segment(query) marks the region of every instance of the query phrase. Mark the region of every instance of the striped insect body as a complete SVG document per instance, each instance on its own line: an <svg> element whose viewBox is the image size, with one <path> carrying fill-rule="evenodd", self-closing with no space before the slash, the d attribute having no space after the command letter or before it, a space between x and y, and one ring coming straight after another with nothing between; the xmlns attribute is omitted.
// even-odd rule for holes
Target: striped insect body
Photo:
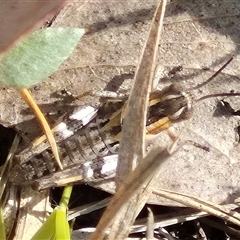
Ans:
<svg viewBox="0 0 240 240"><path fill-rule="evenodd" d="M56 138L59 145L59 153L64 168L71 166L75 167L76 164L80 164L84 168L86 167L84 163L98 159L99 162L104 157L114 154L118 151L119 141L115 139L121 130L121 111L119 114L115 114L121 108L124 103L122 101L121 103L105 104L98 110L98 115L95 116L96 111L94 109L91 114L87 114L90 120L88 123L80 120L78 131L76 127L76 119L72 117L72 114L68 115L72 118L74 126L69 125L69 129L65 128L66 124L62 122L57 125L54 129ZM13 182L26 182L38 179L55 173L58 169L52 154L45 141L43 141L37 145L33 144L17 154L15 158L21 164L16 166L11 178ZM74 116L81 114L75 111ZM65 123L70 121L65 117ZM114 110L113 118L111 113ZM86 119L86 114L82 115ZM35 142L39 142L38 138ZM86 112L84 108L84 114ZM43 151L39 151L40 148Z"/></svg>

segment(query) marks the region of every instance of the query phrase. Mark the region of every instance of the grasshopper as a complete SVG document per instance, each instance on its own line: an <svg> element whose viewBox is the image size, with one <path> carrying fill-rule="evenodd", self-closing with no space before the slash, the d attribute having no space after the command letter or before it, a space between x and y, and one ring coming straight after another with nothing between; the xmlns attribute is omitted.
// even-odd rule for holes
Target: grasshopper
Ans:
<svg viewBox="0 0 240 240"><path fill-rule="evenodd" d="M10 180L15 183L19 184L28 183L33 183L34 187L38 189L65 185L69 183L83 181L89 182L101 179L109 178L114 176L117 163L119 143L121 140L121 131L126 105L126 101L108 101L102 104L98 110L89 106L83 109L75 109L75 111L64 116L60 120L52 130L59 146L60 156L64 170L60 172L48 144L43 136L39 137L30 145L21 150L16 154L15 159L16 165L13 170ZM191 91L208 83L228 65L232 61L232 57L228 62L223 65L213 76L203 83L192 89L186 89L178 83L174 83L164 89L155 91L150 94L149 105L147 115L146 130L146 134L151 137L155 136L165 129L168 129L172 123L183 121L192 118L194 101ZM210 97L223 96L239 96L240 93L222 93L204 96L196 101L200 101Z"/></svg>

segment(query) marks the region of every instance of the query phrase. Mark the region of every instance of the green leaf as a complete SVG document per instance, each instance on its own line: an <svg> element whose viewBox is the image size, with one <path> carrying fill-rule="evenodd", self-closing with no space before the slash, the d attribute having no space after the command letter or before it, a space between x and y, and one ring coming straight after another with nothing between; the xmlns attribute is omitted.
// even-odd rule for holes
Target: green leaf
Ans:
<svg viewBox="0 0 240 240"><path fill-rule="evenodd" d="M56 71L59 67L70 55L85 32L85 29L73 28L46 28L37 31L30 35L21 42L7 52L0 63L0 83L17 88L28 88L36 84Z"/></svg>
<svg viewBox="0 0 240 240"><path fill-rule="evenodd" d="M64 239L65 240L69 239L70 240L70 230L69 225L67 219L66 209L64 208L58 208L56 212L55 230L55 239L58 240Z"/></svg>
<svg viewBox="0 0 240 240"><path fill-rule="evenodd" d="M67 185L69 186L65 186L63 191L59 206L62 208L63 208L67 209L68 207L69 202L71 195L73 187L72 185Z"/></svg>
<svg viewBox="0 0 240 240"><path fill-rule="evenodd" d="M42 240L48 239L63 240L61 239L67 240L71 238L70 235L70 230L69 225L67 219L67 212L65 208L56 207L52 213L48 218L46 221L32 238L32 240L37 240L41 239Z"/></svg>

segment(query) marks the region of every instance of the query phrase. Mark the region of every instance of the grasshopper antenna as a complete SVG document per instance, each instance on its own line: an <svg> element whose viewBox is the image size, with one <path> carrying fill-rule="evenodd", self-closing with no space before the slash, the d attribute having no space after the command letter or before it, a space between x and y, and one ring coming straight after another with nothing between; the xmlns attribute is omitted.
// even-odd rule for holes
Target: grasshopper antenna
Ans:
<svg viewBox="0 0 240 240"><path fill-rule="evenodd" d="M218 93L214 94L206 95L200 98L195 100L195 102L197 102L210 98L216 97L220 97L235 96L240 96L240 93Z"/></svg>
<svg viewBox="0 0 240 240"><path fill-rule="evenodd" d="M233 59L233 55L223 66L208 79L204 82L195 86L196 87L189 88L187 89L188 91L195 90L202 87L207 84L215 78L218 74L222 72L222 70L226 68L230 63ZM209 98L218 97L223 97L236 96L240 96L240 93L218 93L214 94L206 95L200 98L195 100L195 102L198 102Z"/></svg>
<svg viewBox="0 0 240 240"><path fill-rule="evenodd" d="M205 85L209 83L211 81L220 73L221 73L222 70L227 67L227 66L233 59L233 57L231 57L223 66L208 79L204 82L195 86L195 87L190 88L186 89L189 91L194 90L200 88Z"/></svg>

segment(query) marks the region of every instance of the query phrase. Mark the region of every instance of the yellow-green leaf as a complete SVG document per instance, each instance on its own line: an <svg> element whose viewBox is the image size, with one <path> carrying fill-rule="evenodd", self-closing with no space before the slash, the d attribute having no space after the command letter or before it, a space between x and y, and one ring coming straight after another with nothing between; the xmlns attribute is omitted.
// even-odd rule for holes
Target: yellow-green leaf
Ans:
<svg viewBox="0 0 240 240"><path fill-rule="evenodd" d="M56 223L55 230L55 239L58 240L64 239L67 240L69 239L70 240L70 232L69 225L67 219L66 209L64 208L58 208L56 212L56 218L55 225Z"/></svg>

